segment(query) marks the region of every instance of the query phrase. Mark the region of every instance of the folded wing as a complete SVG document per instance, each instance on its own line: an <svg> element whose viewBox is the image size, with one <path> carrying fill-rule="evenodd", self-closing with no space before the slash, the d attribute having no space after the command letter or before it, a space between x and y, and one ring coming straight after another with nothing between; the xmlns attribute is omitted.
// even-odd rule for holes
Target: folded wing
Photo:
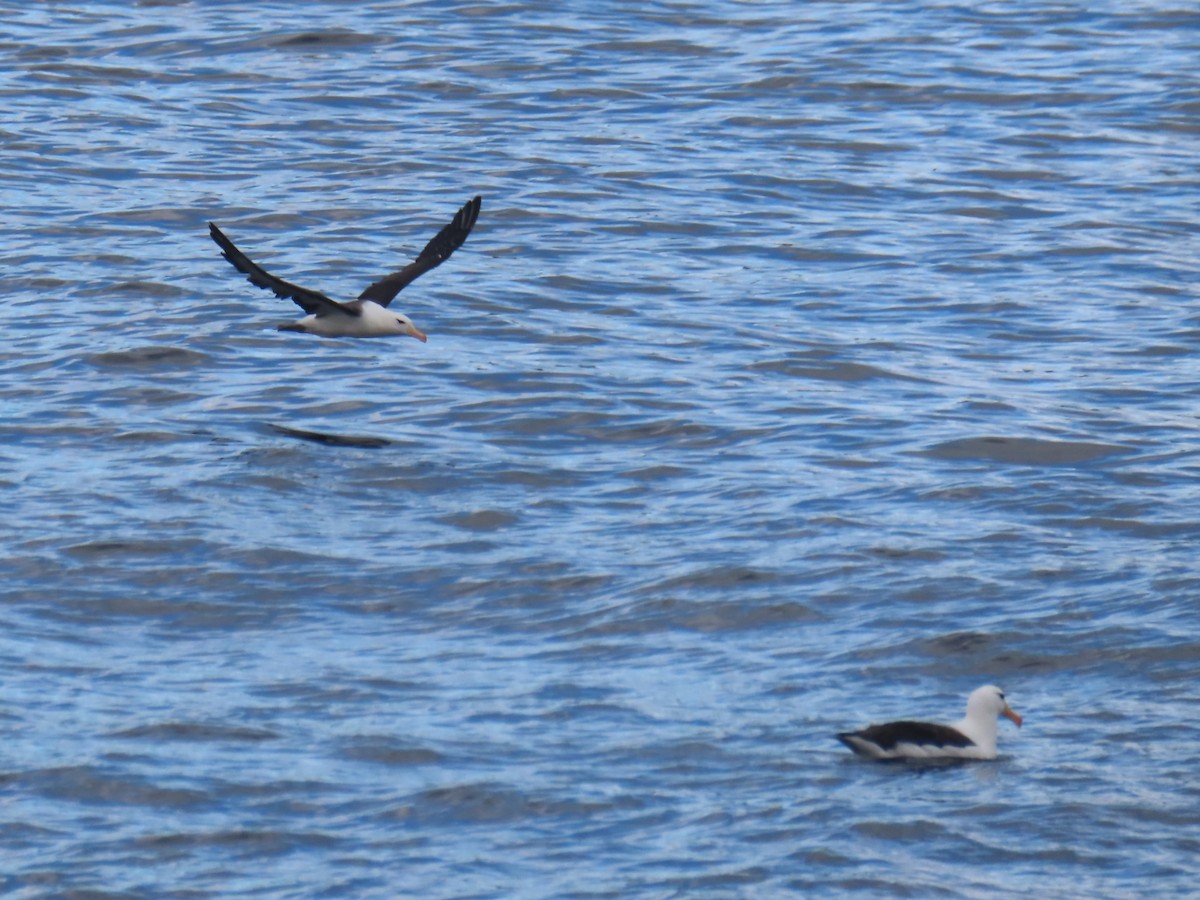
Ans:
<svg viewBox="0 0 1200 900"><path fill-rule="evenodd" d="M902 744L941 748L949 747L964 748L972 746L974 742L953 727L933 723L909 721L898 721L884 724L873 725L856 732L838 734L839 739L858 752L853 743L849 739L857 738L870 743L884 751L892 751Z"/></svg>
<svg viewBox="0 0 1200 900"><path fill-rule="evenodd" d="M365 289L358 299L369 300L386 307L404 287L423 274L438 266L465 242L477 219L481 208L481 196L476 196L462 207L450 222L430 241L413 262L404 268L382 278Z"/></svg>

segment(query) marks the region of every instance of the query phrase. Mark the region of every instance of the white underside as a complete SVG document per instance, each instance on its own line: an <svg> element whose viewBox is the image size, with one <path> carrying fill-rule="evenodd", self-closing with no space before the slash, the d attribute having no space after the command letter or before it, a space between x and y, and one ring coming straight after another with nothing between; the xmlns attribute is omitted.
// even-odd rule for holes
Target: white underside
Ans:
<svg viewBox="0 0 1200 900"><path fill-rule="evenodd" d="M850 739L866 754L877 759L967 759L986 760L995 759L997 752L994 744L990 747L977 745L965 747L925 745L906 743L898 743L887 751L870 741L851 737Z"/></svg>
<svg viewBox="0 0 1200 900"><path fill-rule="evenodd" d="M357 317L339 314L323 316L309 315L290 326L288 330L302 330L306 333L327 337L372 337L399 336L408 333L398 324L396 316L373 302L368 301L362 305L362 314Z"/></svg>
<svg viewBox="0 0 1200 900"><path fill-rule="evenodd" d="M295 323L295 327L307 333L328 337L374 337L393 336L398 333L394 330L386 331L371 327L360 319L341 315L320 317L310 315Z"/></svg>

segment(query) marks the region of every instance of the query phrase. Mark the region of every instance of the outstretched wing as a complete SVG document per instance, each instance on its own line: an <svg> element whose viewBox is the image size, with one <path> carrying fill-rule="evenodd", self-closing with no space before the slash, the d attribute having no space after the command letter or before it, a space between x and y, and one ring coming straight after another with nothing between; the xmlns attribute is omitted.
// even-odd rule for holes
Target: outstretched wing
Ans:
<svg viewBox="0 0 1200 900"><path fill-rule="evenodd" d="M297 286L274 276L267 272L244 255L214 224L209 222L210 235L223 252L223 256L240 272L246 275L249 282L258 287L271 290L278 297L292 300L307 313L321 317L340 313L346 315L356 317L362 314L357 308L337 302L316 291Z"/></svg>
<svg viewBox="0 0 1200 900"><path fill-rule="evenodd" d="M382 278L365 289L358 299L369 300L386 307L403 288L422 274L438 266L463 244L470 233L478 217L481 205L481 196L476 196L462 207L451 221L430 241L413 262L404 268Z"/></svg>

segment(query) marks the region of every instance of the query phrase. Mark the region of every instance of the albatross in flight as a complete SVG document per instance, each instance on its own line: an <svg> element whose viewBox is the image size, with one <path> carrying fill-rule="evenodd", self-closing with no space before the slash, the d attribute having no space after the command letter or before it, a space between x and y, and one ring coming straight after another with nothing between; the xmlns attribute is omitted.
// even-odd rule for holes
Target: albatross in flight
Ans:
<svg viewBox="0 0 1200 900"><path fill-rule="evenodd" d="M248 258L213 223L209 223L210 235L223 252L223 256L255 286L273 291L276 296L292 300L309 314L297 322L278 326L280 331L294 331L328 337L379 337L406 334L424 342L428 339L405 315L389 311L387 307L402 289L421 275L439 265L464 243L478 218L482 197L476 196L462 207L453 218L426 246L411 264L372 283L353 301L341 304L319 292L298 286L271 275Z"/></svg>
<svg viewBox="0 0 1200 900"><path fill-rule="evenodd" d="M1010 719L1019 729L1023 718L1010 708L1001 689L992 684L975 689L968 699L965 718L952 726L925 722L901 721L872 725L862 730L836 734L837 738L857 754L878 760L907 759L967 759L988 760L995 759L997 752L998 717L1002 715Z"/></svg>

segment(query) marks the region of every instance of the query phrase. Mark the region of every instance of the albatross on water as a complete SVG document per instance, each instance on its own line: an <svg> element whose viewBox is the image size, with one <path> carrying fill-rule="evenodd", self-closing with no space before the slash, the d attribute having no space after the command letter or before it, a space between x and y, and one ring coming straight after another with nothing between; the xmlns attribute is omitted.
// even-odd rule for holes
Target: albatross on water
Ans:
<svg viewBox="0 0 1200 900"><path fill-rule="evenodd" d="M276 296L292 300L309 314L297 322L278 326L280 331L294 331L329 337L379 337L406 334L424 342L428 339L405 315L388 311L387 307L402 289L421 275L438 266L465 242L479 216L481 197L476 196L462 207L453 218L426 246L411 264L372 283L352 302L340 303L319 292L298 286L271 275L248 258L213 223L209 223L210 235L223 252L223 256L255 286L273 291Z"/></svg>
<svg viewBox="0 0 1200 900"><path fill-rule="evenodd" d="M1010 708L1001 689L992 684L976 689L968 698L965 718L952 725L912 721L899 721L872 725L862 730L837 734L837 738L858 755L880 760L903 759L964 759L991 760L997 756L998 717L1002 715L1014 722L1019 729L1023 718Z"/></svg>

